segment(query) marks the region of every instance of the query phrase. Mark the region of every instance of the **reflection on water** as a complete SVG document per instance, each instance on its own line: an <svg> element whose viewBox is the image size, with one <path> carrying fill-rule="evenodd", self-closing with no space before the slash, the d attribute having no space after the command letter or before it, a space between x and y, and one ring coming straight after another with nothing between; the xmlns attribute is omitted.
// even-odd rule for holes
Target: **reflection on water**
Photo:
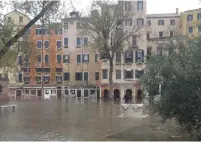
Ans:
<svg viewBox="0 0 201 142"><path fill-rule="evenodd" d="M130 127L134 122L130 119L121 119L117 117L120 113L120 106L118 103L97 101L96 99L74 99L70 99L62 100L51 100L27 101L23 101L11 102L17 105L16 111L12 112L9 108L4 110L5 111L0 112L0 140L99 140L105 136L122 129Z"/></svg>
<svg viewBox="0 0 201 142"><path fill-rule="evenodd" d="M107 135L118 140L169 140L164 137L170 137L172 141L172 135L177 135L177 132L174 131L175 123L169 123L167 129L159 125L159 121L158 117L151 116L145 119L120 118L118 117L121 113L121 107L119 103L99 101L95 99L75 99L71 98L64 100L52 100L24 101L10 102L17 105L16 111L14 112L10 109L6 109L0 112L0 140L13 140L17 141L24 140L32 140L30 141L44 140L107 140Z"/></svg>

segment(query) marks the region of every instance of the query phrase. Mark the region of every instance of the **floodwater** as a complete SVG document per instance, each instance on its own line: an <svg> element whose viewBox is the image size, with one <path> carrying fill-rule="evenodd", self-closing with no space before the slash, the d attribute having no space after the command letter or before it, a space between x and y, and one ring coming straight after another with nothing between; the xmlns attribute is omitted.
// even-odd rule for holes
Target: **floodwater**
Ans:
<svg viewBox="0 0 201 142"><path fill-rule="evenodd" d="M32 141L47 140L110 140L114 139L117 140L124 140L124 136L118 137L113 137L110 139L108 138L114 134L117 134L126 131L132 132L133 129L136 134L132 139L133 133L129 140L148 140L155 134L151 134L152 130L147 135L146 130L148 126L150 130L156 126L159 127L159 120L151 117L144 119L122 118L117 117L121 114L121 108L120 104L112 102L108 102L98 101L95 99L83 99L79 100L75 99L67 99L65 100L44 100L14 101L9 103L18 105L13 113L11 108L7 108L0 112L0 141L6 140L9 141L15 140L16 141L24 141L30 140ZM162 134L163 137L156 139L151 139L152 140L166 140ZM143 139L138 139L140 137L145 138ZM127 140L129 138L126 136Z"/></svg>

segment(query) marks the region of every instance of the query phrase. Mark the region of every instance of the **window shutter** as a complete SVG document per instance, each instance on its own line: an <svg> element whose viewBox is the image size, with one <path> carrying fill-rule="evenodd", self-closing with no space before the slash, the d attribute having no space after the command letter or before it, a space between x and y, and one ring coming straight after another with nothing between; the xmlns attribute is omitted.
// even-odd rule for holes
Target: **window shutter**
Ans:
<svg viewBox="0 0 201 142"><path fill-rule="evenodd" d="M139 52L135 51L135 62L137 62L137 59L138 53Z"/></svg>
<svg viewBox="0 0 201 142"><path fill-rule="evenodd" d="M134 70L131 70L131 75L133 79Z"/></svg>
<svg viewBox="0 0 201 142"><path fill-rule="evenodd" d="M124 79L128 78L127 77L126 72L128 71L124 70Z"/></svg>
<svg viewBox="0 0 201 142"><path fill-rule="evenodd" d="M144 50L142 50L142 60L144 63Z"/></svg>
<svg viewBox="0 0 201 142"><path fill-rule="evenodd" d="M68 63L70 63L70 55L68 55Z"/></svg>

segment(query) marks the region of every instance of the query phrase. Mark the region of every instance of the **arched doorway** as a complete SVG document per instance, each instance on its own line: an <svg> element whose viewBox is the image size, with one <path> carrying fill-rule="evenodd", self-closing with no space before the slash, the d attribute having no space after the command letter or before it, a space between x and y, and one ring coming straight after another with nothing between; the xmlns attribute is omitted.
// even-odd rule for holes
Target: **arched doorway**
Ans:
<svg viewBox="0 0 201 142"><path fill-rule="evenodd" d="M104 99L108 99L109 97L109 92L106 88L104 91Z"/></svg>
<svg viewBox="0 0 201 142"><path fill-rule="evenodd" d="M128 97L127 99L129 99L127 101L132 102L133 101L133 94L131 89L128 89L126 90L126 95ZM128 95L128 96L127 95ZM126 101L126 100L125 100Z"/></svg>
<svg viewBox="0 0 201 142"><path fill-rule="evenodd" d="M127 89L126 92L127 93L128 93L132 94L132 90L131 89Z"/></svg>
<svg viewBox="0 0 201 142"><path fill-rule="evenodd" d="M140 104L142 103L142 91L143 90L139 89L138 88L136 98L136 102Z"/></svg>
<svg viewBox="0 0 201 142"><path fill-rule="evenodd" d="M120 101L120 91L117 89L115 89L114 92L114 100L116 101Z"/></svg>

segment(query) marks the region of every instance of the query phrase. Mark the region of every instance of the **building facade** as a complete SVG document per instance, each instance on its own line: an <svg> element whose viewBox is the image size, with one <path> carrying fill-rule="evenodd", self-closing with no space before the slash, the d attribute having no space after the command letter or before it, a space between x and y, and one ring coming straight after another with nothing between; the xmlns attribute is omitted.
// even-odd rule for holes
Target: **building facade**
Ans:
<svg viewBox="0 0 201 142"><path fill-rule="evenodd" d="M65 86L69 86L70 91L70 95L74 95L77 97L84 97L86 98L91 96L89 95L95 95L99 97L98 93L97 92L99 82L100 66L99 53L92 49L90 45L90 37L84 33L84 31L87 27L87 17L81 17L79 13L73 11L73 12L70 13L70 17L66 18L62 20L63 30L62 38L63 50L63 59L64 63L63 64L64 84ZM95 88L96 94L93 93Z"/></svg>
<svg viewBox="0 0 201 142"><path fill-rule="evenodd" d="M175 13L159 14L147 14L147 19L146 24L147 24L146 28L147 34L147 54L150 55L153 53L162 54L162 43L164 43L164 41L171 38L180 36L181 34L181 25L180 21L179 8L178 10L177 8Z"/></svg>
<svg viewBox="0 0 201 142"><path fill-rule="evenodd" d="M123 98L124 94L128 91L130 91L133 95L135 101L137 97L138 92L139 94L141 90L141 85L139 81L140 76L144 74L145 65L146 61L145 58L147 53L146 49L147 47L146 32L145 28L146 14L146 1L120 1L121 3L122 9L126 12L132 12L130 19L131 23L128 25L126 21L124 23L123 28L127 28L127 26L137 26L141 27L136 33L129 38L131 44L132 45L123 47L123 52L117 52L115 56L113 61L114 65L113 78L114 85L112 86L114 98L119 99L119 100ZM109 62L106 60L102 60L101 63L101 85L100 83L101 89L101 96L104 97L108 97L109 89L109 80L108 82L109 74Z"/></svg>
<svg viewBox="0 0 201 142"><path fill-rule="evenodd" d="M185 11L181 13L181 31L182 35L185 35L191 38L199 36L201 32L201 9L195 9L193 10Z"/></svg>

